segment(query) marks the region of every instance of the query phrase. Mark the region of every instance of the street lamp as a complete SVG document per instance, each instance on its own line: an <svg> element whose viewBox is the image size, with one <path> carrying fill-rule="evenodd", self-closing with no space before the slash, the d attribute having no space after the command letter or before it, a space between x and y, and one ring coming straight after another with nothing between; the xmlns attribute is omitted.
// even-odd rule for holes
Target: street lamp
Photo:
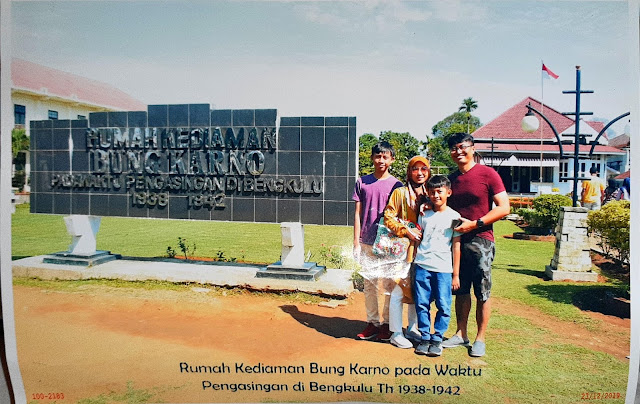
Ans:
<svg viewBox="0 0 640 404"><path fill-rule="evenodd" d="M620 119L631 114L628 112L621 115L613 120L601 130L595 139L587 143L586 137L591 135L580 134L579 130L581 115L593 115L593 112L582 112L580 109L580 95L586 93L593 93L593 90L581 90L581 73L580 66L576 66L576 90L563 91L564 94L576 94L575 112L571 112L561 113L564 115L575 115L575 131L574 135L563 135L566 136L573 136L574 151L573 156L573 176L569 177L561 177L560 180L573 180L572 204L573 208L577 206L577 200L578 180L588 180L588 177L578 177L580 155L579 150L580 145L590 144L591 148L588 157L591 158L600 137L611 125ZM563 148L563 144L555 127L548 118L528 104L527 107L528 111L522 120L521 125L522 129L527 132L533 132L537 130L539 126L539 122L534 113L543 118L551 128L555 136L558 143L560 157L560 161L565 159Z"/></svg>

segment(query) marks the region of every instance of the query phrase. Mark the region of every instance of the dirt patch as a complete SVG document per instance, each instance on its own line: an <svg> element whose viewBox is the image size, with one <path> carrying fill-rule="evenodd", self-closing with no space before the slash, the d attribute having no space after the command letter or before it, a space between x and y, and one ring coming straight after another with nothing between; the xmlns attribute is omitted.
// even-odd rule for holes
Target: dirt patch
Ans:
<svg viewBox="0 0 640 404"><path fill-rule="evenodd" d="M363 297L361 293L351 294L346 305L330 308L277 296L244 292L224 296L207 293L205 288L182 291L120 289L98 286L75 292L45 290L33 287L14 286L18 355L27 396L31 400L32 394L42 392L64 393L66 402L72 403L84 397L97 397L123 388L133 382L136 388L154 393L164 402L235 402L239 396L227 391L203 391L201 384L204 379L251 383L274 380L273 375L256 373L204 374L181 371L182 366L243 366L320 364L326 374L317 376L316 380L329 380L359 384L363 378L348 375L335 379L336 366L359 362L374 366L400 367L451 363L479 367L492 367L486 361L470 358L463 351L449 352L441 358L421 358L409 351L399 351L388 344L359 341L353 337L365 327ZM498 313L524 318L547 331L553 340L582 346L610 354L623 361L629 350L629 321L595 313L590 314L600 321L594 330L588 330L581 325L563 322L529 307L509 300L495 298L494 308ZM326 393L321 401L384 401L380 394ZM277 401L305 402L310 399L307 393L290 391L277 394ZM294 385L302 376L295 374L277 374L277 381ZM245 393L243 400L260 402L275 396ZM371 376L371 381L393 381L393 376Z"/></svg>
<svg viewBox="0 0 640 404"><path fill-rule="evenodd" d="M591 256L592 264L598 267L602 274L609 278L615 279L623 283L630 284L630 270L628 264L615 260L597 252L592 251Z"/></svg>

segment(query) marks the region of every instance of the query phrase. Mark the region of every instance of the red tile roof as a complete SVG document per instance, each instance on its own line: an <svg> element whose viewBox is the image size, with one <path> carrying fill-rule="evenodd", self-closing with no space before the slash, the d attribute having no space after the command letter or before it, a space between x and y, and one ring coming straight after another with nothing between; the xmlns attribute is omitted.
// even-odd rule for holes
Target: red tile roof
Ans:
<svg viewBox="0 0 640 404"><path fill-rule="evenodd" d="M615 177L615 179L622 179L630 177L630 170L627 171L623 173L622 173Z"/></svg>
<svg viewBox="0 0 640 404"><path fill-rule="evenodd" d="M71 100L116 110L137 111L146 111L148 106L120 90L107 84L24 60L20 59L13 59L11 67L12 88Z"/></svg>
<svg viewBox="0 0 640 404"><path fill-rule="evenodd" d="M609 145L613 147L620 148L629 147L630 145L630 139L629 135L625 134L622 134L617 136L610 139L609 141Z"/></svg>
<svg viewBox="0 0 640 404"><path fill-rule="evenodd" d="M540 102L530 97L527 97L517 104L510 108L493 120L478 129L472 134L475 139L497 139L540 140L542 131L542 138L546 140L555 140L555 136L551 128L543 119L539 118L541 124L539 129L532 133L525 132L521 127L521 122L527 111L526 105L530 103L532 107L546 116L560 134L574 124L574 120L564 115L547 105L542 106ZM598 133L604 126L603 122L591 121L585 122ZM607 134L602 134L605 139Z"/></svg>

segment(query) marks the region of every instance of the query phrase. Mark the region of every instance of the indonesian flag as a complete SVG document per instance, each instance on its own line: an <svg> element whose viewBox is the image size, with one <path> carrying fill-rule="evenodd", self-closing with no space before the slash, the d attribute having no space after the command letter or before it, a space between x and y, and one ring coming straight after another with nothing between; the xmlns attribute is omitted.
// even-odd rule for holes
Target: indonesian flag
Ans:
<svg viewBox="0 0 640 404"><path fill-rule="evenodd" d="M542 63L542 72L543 78L550 79L558 79L559 77L558 75L554 73Z"/></svg>

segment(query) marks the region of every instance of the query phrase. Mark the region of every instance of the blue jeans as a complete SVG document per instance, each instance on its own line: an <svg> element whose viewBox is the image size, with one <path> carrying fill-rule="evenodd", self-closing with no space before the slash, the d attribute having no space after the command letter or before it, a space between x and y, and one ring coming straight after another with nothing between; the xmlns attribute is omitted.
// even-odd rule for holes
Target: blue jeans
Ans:
<svg viewBox="0 0 640 404"><path fill-rule="evenodd" d="M451 315L452 287L452 274L427 271L418 265L416 265L414 288L414 298L416 309L418 324L418 328L422 337L422 341L432 341L441 342L445 333L448 328ZM434 300L437 310L434 325L434 333L430 335L431 327L430 304Z"/></svg>

